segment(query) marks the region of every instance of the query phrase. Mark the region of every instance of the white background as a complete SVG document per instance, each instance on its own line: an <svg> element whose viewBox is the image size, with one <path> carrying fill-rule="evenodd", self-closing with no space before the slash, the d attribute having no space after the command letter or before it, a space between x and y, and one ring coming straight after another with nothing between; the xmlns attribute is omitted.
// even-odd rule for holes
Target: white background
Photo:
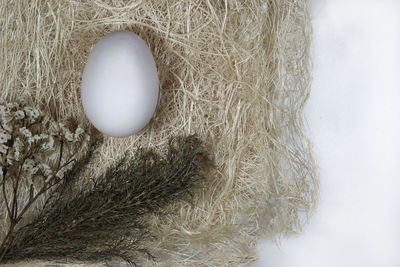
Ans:
<svg viewBox="0 0 400 267"><path fill-rule="evenodd" d="M261 258L256 267L400 267L400 10L400 0L320 0L312 1L313 19L313 41L312 48L314 68L312 90L305 115L320 170L321 188L320 202L317 212L310 222L303 235L284 240L278 248L266 240L257 247Z"/></svg>

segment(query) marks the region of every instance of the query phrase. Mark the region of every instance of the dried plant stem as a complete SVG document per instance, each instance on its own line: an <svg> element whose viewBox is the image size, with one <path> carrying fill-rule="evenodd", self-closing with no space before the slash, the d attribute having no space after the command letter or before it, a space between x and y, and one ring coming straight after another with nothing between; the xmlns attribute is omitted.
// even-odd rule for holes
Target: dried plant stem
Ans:
<svg viewBox="0 0 400 267"><path fill-rule="evenodd" d="M0 262L1 262L6 253L8 249L11 244L12 240L12 236L14 229L14 228L16 224L12 222L11 223L11 224L8 231L6 236L3 241L0 247L1 256L0 257Z"/></svg>
<svg viewBox="0 0 400 267"><path fill-rule="evenodd" d="M18 214L18 200L19 186L21 179L21 171L24 163L26 159L32 155L26 155L23 160L18 173L17 177L7 177L7 170L4 171L3 175L2 188L3 196L6 206L8 212L9 222L9 229L7 233L0 246L0 263L5 255L13 240L13 233L17 225L31 206L41 195L45 193L54 186L57 185L57 182L53 183L54 179L51 179L44 183L41 189L33 196L33 187L30 188L30 195L29 200ZM12 193L12 200L9 204L6 192L6 184L8 179L11 179L13 188ZM59 170L62 156L62 149L60 149L59 155L58 166L57 170Z"/></svg>
<svg viewBox="0 0 400 267"><path fill-rule="evenodd" d="M144 243L152 238L147 226L142 220L144 216L154 212L159 212L168 205L176 201L192 201L193 192L205 178L205 169L212 166L201 141L195 136L174 138L171 142L167 154L163 157L150 150L139 149L133 158L127 157L122 158L117 164L108 168L104 176L97 178L91 188L75 192L77 188L72 185L82 178L76 173L69 173L62 183L54 190L53 197L34 221L17 231L15 241L5 255L4 261L14 261L30 259L57 259L64 258L89 261L102 261L119 258L135 266L138 255L144 254L154 259L150 249Z"/></svg>

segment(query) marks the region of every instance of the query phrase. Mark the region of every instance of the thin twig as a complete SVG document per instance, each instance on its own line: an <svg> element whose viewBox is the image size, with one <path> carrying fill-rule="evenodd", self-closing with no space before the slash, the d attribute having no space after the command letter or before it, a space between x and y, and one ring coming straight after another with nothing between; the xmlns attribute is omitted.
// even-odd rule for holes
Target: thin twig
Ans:
<svg viewBox="0 0 400 267"><path fill-rule="evenodd" d="M3 197L5 201L6 206L9 218L12 218L11 213L10 207L9 207L7 195L5 191L6 182L5 177L5 175L3 179L4 182L2 187Z"/></svg>

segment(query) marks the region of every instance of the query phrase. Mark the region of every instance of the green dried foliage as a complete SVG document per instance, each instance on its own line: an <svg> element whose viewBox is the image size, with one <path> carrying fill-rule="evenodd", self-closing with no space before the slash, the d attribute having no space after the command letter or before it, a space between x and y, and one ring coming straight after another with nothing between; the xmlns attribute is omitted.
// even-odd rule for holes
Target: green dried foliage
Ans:
<svg viewBox="0 0 400 267"><path fill-rule="evenodd" d="M202 143L196 136L174 138L170 141L168 151L165 156L161 156L153 151L140 149L136 152L134 157L124 157L116 164L108 169L104 175L95 179L85 179L93 181L77 191L77 181L83 179L82 171L88 163L97 145L92 145L88 152L66 176L35 220L15 233L14 241L4 257L4 261L14 261L30 259L43 259L47 260L64 259L99 262L118 258L134 265L138 256L145 254L154 259L154 257L146 247L145 242L153 238L147 227L144 216L153 212L160 212L168 205L178 200L191 201L193 190L201 185L206 169L213 166Z"/></svg>

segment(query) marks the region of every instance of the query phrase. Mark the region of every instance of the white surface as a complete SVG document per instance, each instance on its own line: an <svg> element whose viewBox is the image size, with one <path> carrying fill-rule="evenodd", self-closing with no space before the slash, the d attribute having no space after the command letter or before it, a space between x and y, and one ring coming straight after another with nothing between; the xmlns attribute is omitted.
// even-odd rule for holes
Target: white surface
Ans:
<svg viewBox="0 0 400 267"><path fill-rule="evenodd" d="M119 137L128 136L141 130L150 120L155 110L158 99L158 76L156 66L151 52L144 41L138 35L128 32L116 32L108 34L104 37L95 45L90 54L83 73L81 93L82 93L82 103L86 114L91 123L100 131L110 136Z"/></svg>
<svg viewBox="0 0 400 267"><path fill-rule="evenodd" d="M305 113L321 173L321 200L318 210L303 235L283 241L279 249L267 241L259 245L260 260L255 266L260 267L400 267L400 261L400 77L400 1L344 0L312 1L314 34L313 47L314 77L311 96Z"/></svg>

